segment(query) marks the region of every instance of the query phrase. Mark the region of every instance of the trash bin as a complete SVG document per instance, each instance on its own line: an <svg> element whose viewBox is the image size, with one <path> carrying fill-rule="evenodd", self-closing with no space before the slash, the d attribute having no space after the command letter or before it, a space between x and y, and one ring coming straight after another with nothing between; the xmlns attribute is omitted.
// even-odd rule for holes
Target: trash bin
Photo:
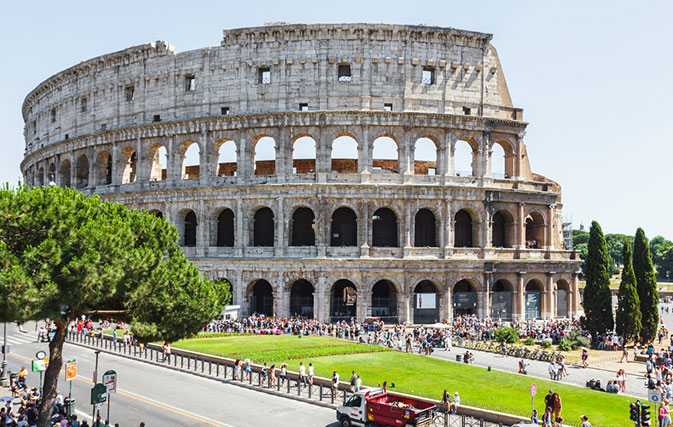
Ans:
<svg viewBox="0 0 673 427"><path fill-rule="evenodd" d="M457 362L461 362L462 360L462 356L461 354L457 354L456 356L456 360Z"/></svg>

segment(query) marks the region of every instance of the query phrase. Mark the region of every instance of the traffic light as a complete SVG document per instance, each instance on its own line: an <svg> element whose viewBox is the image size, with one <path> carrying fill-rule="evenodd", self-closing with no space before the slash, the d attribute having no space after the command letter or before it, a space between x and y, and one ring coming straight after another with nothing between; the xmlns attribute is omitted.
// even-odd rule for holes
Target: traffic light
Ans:
<svg viewBox="0 0 673 427"><path fill-rule="evenodd" d="M640 402L638 401L630 404L630 420L637 422L641 421L640 420Z"/></svg>
<svg viewBox="0 0 673 427"><path fill-rule="evenodd" d="M650 406L646 404L642 403L644 404L641 404L641 410L640 425L646 427L650 426Z"/></svg>

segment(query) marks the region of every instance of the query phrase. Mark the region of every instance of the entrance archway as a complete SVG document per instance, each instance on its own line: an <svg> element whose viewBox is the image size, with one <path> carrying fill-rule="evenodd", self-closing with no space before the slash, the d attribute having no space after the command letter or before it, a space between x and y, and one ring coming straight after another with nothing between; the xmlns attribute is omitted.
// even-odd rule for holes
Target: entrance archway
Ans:
<svg viewBox="0 0 673 427"><path fill-rule="evenodd" d="M332 218L330 246L357 246L357 222L356 215L351 208L342 207L333 212Z"/></svg>
<svg viewBox="0 0 673 427"><path fill-rule="evenodd" d="M477 314L477 297L476 290L470 281L464 279L456 283L453 289L453 299L454 315L470 315Z"/></svg>
<svg viewBox="0 0 673 427"><path fill-rule="evenodd" d="M511 320L512 318L513 286L507 280L498 280L493 284L492 291L491 311L490 316L493 319Z"/></svg>
<svg viewBox="0 0 673 427"><path fill-rule="evenodd" d="M301 207L296 209L292 217L291 230L291 239L290 246L315 246L315 216L311 208Z"/></svg>
<svg viewBox="0 0 673 427"><path fill-rule="evenodd" d="M559 280L556 284L557 287L556 292L556 313L555 317L560 318L569 318L569 291L570 287L568 282L564 280Z"/></svg>
<svg viewBox="0 0 673 427"><path fill-rule="evenodd" d="M495 213L493 217L492 234L492 247L510 248L513 247L514 234L513 217L509 211L502 210Z"/></svg>
<svg viewBox="0 0 673 427"><path fill-rule="evenodd" d="M416 285L414 289L414 324L431 324L439 321L439 305L438 290L434 283L429 280L423 280Z"/></svg>
<svg viewBox="0 0 673 427"><path fill-rule="evenodd" d="M468 211L464 210L460 210L455 214L454 235L454 247L473 247L473 232L472 217Z"/></svg>
<svg viewBox="0 0 673 427"><path fill-rule="evenodd" d="M542 298L542 294L544 287L542 283L536 279L532 279L526 284L525 291L525 318L528 320L541 319L541 315L543 306Z"/></svg>
<svg viewBox="0 0 673 427"><path fill-rule="evenodd" d="M273 316L273 289L269 282L263 279L261 279L256 281L252 288L251 294L249 298L249 308L250 314L254 313L263 314L267 316Z"/></svg>
<svg viewBox="0 0 673 427"><path fill-rule="evenodd" d="M330 308L330 321L333 322L345 320L348 321L352 318L356 317L357 313L357 299L356 288L354 284L348 280L342 279L334 283L332 288Z"/></svg>
<svg viewBox="0 0 673 427"><path fill-rule="evenodd" d="M313 299L314 287L310 282L304 279L300 279L293 283L290 293L290 316L295 317L299 317L311 319L314 317L314 297Z"/></svg>
<svg viewBox="0 0 673 427"><path fill-rule="evenodd" d="M261 246L270 247L274 246L274 234L275 230L274 223L274 215L272 210L267 207L263 207L256 212L254 216L253 233L253 246Z"/></svg>
<svg viewBox="0 0 673 427"><path fill-rule="evenodd" d="M436 238L436 225L434 213L428 209L420 209L415 216L415 239L414 243L415 247L437 247Z"/></svg>
<svg viewBox="0 0 673 427"><path fill-rule="evenodd" d="M381 208L375 211L373 218L372 243L372 247L398 247L397 218L395 214L391 209L385 208Z"/></svg>
<svg viewBox="0 0 673 427"><path fill-rule="evenodd" d="M389 324L398 323L397 306L397 290L394 284L387 280L381 280L376 283L372 289L372 302L371 315L374 317L380 317L384 322Z"/></svg>

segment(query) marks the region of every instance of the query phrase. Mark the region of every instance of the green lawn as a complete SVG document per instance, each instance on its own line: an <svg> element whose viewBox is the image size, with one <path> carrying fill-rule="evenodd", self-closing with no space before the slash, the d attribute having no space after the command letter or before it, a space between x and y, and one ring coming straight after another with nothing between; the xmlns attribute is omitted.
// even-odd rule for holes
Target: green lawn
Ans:
<svg viewBox="0 0 673 427"><path fill-rule="evenodd" d="M628 397L592 391L584 388L496 371L488 371L484 368L412 354L390 351L377 346L361 345L326 337L264 336L231 336L220 338L199 338L184 340L174 343L174 347L217 355L272 363L287 362L290 370L298 371L299 361L314 363L316 375L330 378L333 370L337 370L343 380L348 380L353 369L361 376L365 385L374 386L385 381L394 382L396 391L432 398L440 399L444 388L453 393L459 391L463 404L525 416L530 415L530 398L529 389L532 382L537 384L539 392L535 407L542 413L544 409L543 396L550 387L561 395L563 402L563 415L568 425L580 425L579 416L586 414L594 426L617 426L628 425Z"/></svg>

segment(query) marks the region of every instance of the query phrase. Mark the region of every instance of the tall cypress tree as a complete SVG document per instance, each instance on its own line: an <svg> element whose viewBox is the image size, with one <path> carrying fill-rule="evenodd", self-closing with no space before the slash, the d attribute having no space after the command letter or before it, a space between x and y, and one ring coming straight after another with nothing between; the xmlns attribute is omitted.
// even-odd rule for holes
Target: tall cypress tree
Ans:
<svg viewBox="0 0 673 427"><path fill-rule="evenodd" d="M583 308L585 313L584 320L584 327L592 333L594 340L600 334L613 330L614 324L612 309L609 272L610 268L610 260L605 239L601 227L597 222L593 220L590 231L587 256L585 260L585 266L586 286L584 290Z"/></svg>
<svg viewBox="0 0 673 427"><path fill-rule="evenodd" d="M616 328L617 334L624 337L626 341L636 337L639 333L642 325L641 320L640 302L636 287L636 281L632 263L632 254L631 247L628 241L624 238L623 247L623 258L624 266L622 272L622 278L619 289L618 306L616 316Z"/></svg>
<svg viewBox="0 0 673 427"><path fill-rule="evenodd" d="M638 228L635 236L633 254L633 265L642 318L642 323L641 336L645 342L650 342L655 338L659 322L658 305L659 298L657 288L657 284L653 266L649 243L642 228Z"/></svg>

